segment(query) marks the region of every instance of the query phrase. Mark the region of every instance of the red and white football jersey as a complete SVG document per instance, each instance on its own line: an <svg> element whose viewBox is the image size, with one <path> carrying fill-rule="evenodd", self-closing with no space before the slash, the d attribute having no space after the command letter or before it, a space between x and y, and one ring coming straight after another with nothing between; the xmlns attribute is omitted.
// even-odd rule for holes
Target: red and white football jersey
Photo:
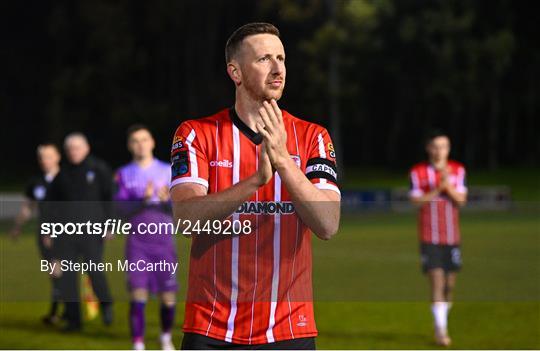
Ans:
<svg viewBox="0 0 540 351"><path fill-rule="evenodd" d="M421 205L419 211L418 222L419 240L424 243L446 245L460 245L459 211L458 207L444 192L431 201ZM429 162L422 162L414 166L410 172L410 190L409 195L412 197L419 197L434 190L439 186L441 179L441 172L433 167ZM448 181L458 192L467 193L466 182L466 174L464 166L460 163L455 161L449 160L447 165L448 169Z"/></svg>
<svg viewBox="0 0 540 351"><path fill-rule="evenodd" d="M229 342L244 344L257 344L318 335L313 314L311 232L297 215L287 190L276 172L270 182L262 187L231 216L231 220L249 220L253 229L249 235L192 235L188 288L183 332L197 333ZM209 194L222 191L256 173L262 138L243 123L232 107L205 118L183 122L175 133L171 153L172 175L171 187L184 183L196 183L205 186ZM287 149L297 165L317 188L338 192L334 147L328 133L323 127L297 118L283 110L283 118L287 134Z"/></svg>

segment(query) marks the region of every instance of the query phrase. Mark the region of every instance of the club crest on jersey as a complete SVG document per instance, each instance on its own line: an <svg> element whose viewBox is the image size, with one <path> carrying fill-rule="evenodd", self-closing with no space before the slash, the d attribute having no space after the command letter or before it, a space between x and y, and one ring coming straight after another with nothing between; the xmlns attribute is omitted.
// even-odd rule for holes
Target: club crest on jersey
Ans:
<svg viewBox="0 0 540 351"><path fill-rule="evenodd" d="M93 183L93 182L95 178L95 172L90 170L86 173L86 177L87 183Z"/></svg>
<svg viewBox="0 0 540 351"><path fill-rule="evenodd" d="M301 167L301 160L300 156L296 155L291 155L291 159L293 159L293 160L300 169Z"/></svg>
<svg viewBox="0 0 540 351"><path fill-rule="evenodd" d="M299 322L296 325L300 327L303 327L307 325L307 319L305 315L299 315L298 318Z"/></svg>

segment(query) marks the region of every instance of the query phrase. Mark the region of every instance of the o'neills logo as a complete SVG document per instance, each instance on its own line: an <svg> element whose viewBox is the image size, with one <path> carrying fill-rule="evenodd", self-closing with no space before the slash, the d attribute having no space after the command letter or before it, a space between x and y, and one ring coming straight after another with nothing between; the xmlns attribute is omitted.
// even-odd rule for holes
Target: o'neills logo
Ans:
<svg viewBox="0 0 540 351"><path fill-rule="evenodd" d="M237 209L236 213L241 214L291 214L295 212L294 205L290 202L245 202Z"/></svg>

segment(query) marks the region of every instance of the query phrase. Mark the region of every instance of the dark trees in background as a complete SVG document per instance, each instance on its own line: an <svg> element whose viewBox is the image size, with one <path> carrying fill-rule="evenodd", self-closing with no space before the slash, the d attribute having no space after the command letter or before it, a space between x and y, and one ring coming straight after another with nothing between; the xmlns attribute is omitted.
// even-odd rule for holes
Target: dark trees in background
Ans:
<svg viewBox="0 0 540 351"><path fill-rule="evenodd" d="M2 50L4 74L0 92L0 111L3 123L3 143L17 149L16 157L8 153L4 170L16 175L33 170L33 162L35 145L42 140L60 141L67 132L80 129L88 134L96 151L115 165L126 161L125 128L136 121L149 124L158 139L158 156L166 159L172 133L181 120L210 114L233 103L234 89L226 74L223 51L226 38L239 25L252 21L269 21L279 26L286 47L288 73L286 93L281 105L292 113L341 131L335 132L346 166L402 168L423 157L422 137L429 128L439 127L448 131L452 137L454 155L472 167L489 167L494 169L503 165L537 165L540 155L538 112L540 56L535 15L527 1L480 1L354 0L333 2L324 0L202 1L64 1L2 4L5 41ZM341 118L331 121L329 115Z"/></svg>

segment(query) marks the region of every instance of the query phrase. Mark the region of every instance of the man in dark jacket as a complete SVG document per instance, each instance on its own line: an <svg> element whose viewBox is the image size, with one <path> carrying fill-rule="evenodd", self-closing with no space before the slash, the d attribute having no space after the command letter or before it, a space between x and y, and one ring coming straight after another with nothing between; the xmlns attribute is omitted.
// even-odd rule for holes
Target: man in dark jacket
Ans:
<svg viewBox="0 0 540 351"><path fill-rule="evenodd" d="M41 174L32 177L27 185L24 195L25 199L21 202L21 206L18 214L15 219L13 227L10 234L13 238L17 238L22 232L22 226L32 218L32 213L35 212L37 216L38 228L40 228L42 223L49 222L50 218L46 199L48 191L52 182L57 175L60 169L60 163L61 157L60 152L56 145L52 143L43 143L37 146L37 156ZM56 324L60 321L59 310L60 295L58 279L51 276L51 286L52 288L50 312L43 318L43 322L47 324ZM37 243L41 259L51 262L53 258L52 238L47 235L42 235L37 230Z"/></svg>
<svg viewBox="0 0 540 351"><path fill-rule="evenodd" d="M52 202L53 211L56 222L64 223L103 223L108 218L112 218L111 203L113 192L113 179L111 171L104 161L90 155L90 147L86 138L82 133L72 133L65 138L64 145L67 161L62 167L58 175L53 181L47 198ZM103 236L86 233L82 235L68 235L64 233L55 239L55 250L54 255L57 261L67 260L75 263L82 259L82 262L102 263L103 255ZM61 293L66 307L65 315L67 322L65 331L75 331L81 329L81 320L79 286L78 279L80 272L69 270L64 270L59 273L61 277L60 282ZM91 280L94 291L99 300L104 323L108 325L112 323L112 300L104 273L98 270L88 272Z"/></svg>

